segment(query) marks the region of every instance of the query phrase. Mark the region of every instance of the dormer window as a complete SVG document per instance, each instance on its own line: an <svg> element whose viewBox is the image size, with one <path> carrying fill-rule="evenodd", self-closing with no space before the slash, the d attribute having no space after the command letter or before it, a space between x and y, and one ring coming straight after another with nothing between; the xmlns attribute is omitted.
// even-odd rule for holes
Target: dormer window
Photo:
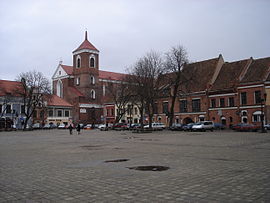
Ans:
<svg viewBox="0 0 270 203"><path fill-rule="evenodd" d="M90 60L89 64L90 62L90 67L93 68L95 67L95 57L96 56L92 55L90 56Z"/></svg>
<svg viewBox="0 0 270 203"><path fill-rule="evenodd" d="M95 77L94 76L90 76L90 84L94 85L95 83Z"/></svg>
<svg viewBox="0 0 270 203"><path fill-rule="evenodd" d="M78 55L76 58L76 68L80 68L81 66L81 57Z"/></svg>
<svg viewBox="0 0 270 203"><path fill-rule="evenodd" d="M91 91L90 95L91 99L95 99L96 97L95 90L91 90Z"/></svg>

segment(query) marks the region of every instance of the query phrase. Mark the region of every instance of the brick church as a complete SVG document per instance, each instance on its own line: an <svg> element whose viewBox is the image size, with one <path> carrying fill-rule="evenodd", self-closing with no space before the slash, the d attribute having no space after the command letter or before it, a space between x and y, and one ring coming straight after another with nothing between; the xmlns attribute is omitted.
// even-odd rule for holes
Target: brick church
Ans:
<svg viewBox="0 0 270 203"><path fill-rule="evenodd" d="M86 31L84 40L80 46L72 52L73 56L73 66L63 65L61 61L52 77L53 83L53 93L67 101L73 106L73 122L80 123L104 123L104 105L111 106L110 103L113 103L108 96L106 90L109 83L119 83L124 74L105 71L100 70L99 63L99 51L92 43L88 41L87 31ZM114 109L111 109L112 114L114 114Z"/></svg>

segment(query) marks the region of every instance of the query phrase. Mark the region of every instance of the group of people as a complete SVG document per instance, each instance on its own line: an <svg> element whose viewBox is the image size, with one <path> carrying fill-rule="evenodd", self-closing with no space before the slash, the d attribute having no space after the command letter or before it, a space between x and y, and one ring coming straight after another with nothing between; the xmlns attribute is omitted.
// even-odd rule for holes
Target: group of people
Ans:
<svg viewBox="0 0 270 203"><path fill-rule="evenodd" d="M72 135L73 125L70 123L68 127L70 134L71 135ZM76 127L76 128L78 135L80 134L81 126L78 124Z"/></svg>

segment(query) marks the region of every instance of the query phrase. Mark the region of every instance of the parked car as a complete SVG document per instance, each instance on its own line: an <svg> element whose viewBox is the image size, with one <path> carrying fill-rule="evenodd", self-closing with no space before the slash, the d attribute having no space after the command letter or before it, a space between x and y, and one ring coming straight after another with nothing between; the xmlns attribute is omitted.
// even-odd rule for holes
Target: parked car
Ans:
<svg viewBox="0 0 270 203"><path fill-rule="evenodd" d="M251 124L244 123L240 123L235 125L231 128L234 130L239 131L251 131L256 132L262 127Z"/></svg>
<svg viewBox="0 0 270 203"><path fill-rule="evenodd" d="M43 127L43 129L51 129L51 125L49 124L45 124Z"/></svg>
<svg viewBox="0 0 270 203"><path fill-rule="evenodd" d="M63 124L61 124L56 128L61 129L66 129L68 127L66 125L62 123Z"/></svg>
<svg viewBox="0 0 270 203"><path fill-rule="evenodd" d="M128 126L129 130L132 130L140 128L141 125L138 123L134 123Z"/></svg>
<svg viewBox="0 0 270 203"><path fill-rule="evenodd" d="M113 125L110 123L106 123L108 124L102 124L98 126L98 129L102 131L105 130L111 129Z"/></svg>
<svg viewBox="0 0 270 203"><path fill-rule="evenodd" d="M265 124L264 127L265 129L270 130L270 124Z"/></svg>
<svg viewBox="0 0 270 203"><path fill-rule="evenodd" d="M41 129L42 127L40 123L36 123L34 124L33 124L32 128L35 129Z"/></svg>
<svg viewBox="0 0 270 203"><path fill-rule="evenodd" d="M201 121L203 122L199 122L193 125L191 129L193 131L204 131L208 130L213 131L214 129L214 123L211 121Z"/></svg>
<svg viewBox="0 0 270 203"><path fill-rule="evenodd" d="M190 124L186 124L182 126L182 129L185 131L191 131L192 127L195 123L188 123Z"/></svg>
<svg viewBox="0 0 270 203"><path fill-rule="evenodd" d="M214 129L223 130L227 127L221 123L214 123Z"/></svg>
<svg viewBox="0 0 270 203"><path fill-rule="evenodd" d="M53 129L57 128L57 125L56 125L52 123L50 123L50 128Z"/></svg>
<svg viewBox="0 0 270 203"><path fill-rule="evenodd" d="M113 125L112 129L115 130L124 130L128 129L128 125L125 123L117 123Z"/></svg>
<svg viewBox="0 0 270 203"><path fill-rule="evenodd" d="M86 130L90 130L93 129L92 124L88 124L84 126L85 131Z"/></svg>
<svg viewBox="0 0 270 203"><path fill-rule="evenodd" d="M184 129L182 127L184 126L181 124L173 123L172 126L169 127L170 130L175 131L180 131Z"/></svg>
<svg viewBox="0 0 270 203"><path fill-rule="evenodd" d="M155 130L161 130L165 129L166 125L165 127L165 124L161 123L152 123L152 129ZM145 124L144 129L148 129L151 127L148 125L146 125Z"/></svg>

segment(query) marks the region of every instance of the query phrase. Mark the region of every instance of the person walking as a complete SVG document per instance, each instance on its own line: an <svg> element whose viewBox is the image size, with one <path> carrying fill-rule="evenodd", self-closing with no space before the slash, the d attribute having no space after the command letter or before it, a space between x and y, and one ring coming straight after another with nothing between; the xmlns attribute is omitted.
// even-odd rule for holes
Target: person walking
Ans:
<svg viewBox="0 0 270 203"><path fill-rule="evenodd" d="M81 128L79 124L78 124L76 128L78 135L80 134L80 130Z"/></svg>
<svg viewBox="0 0 270 203"><path fill-rule="evenodd" d="M71 136L72 134L72 132L73 128L71 123L68 128L70 133Z"/></svg>

